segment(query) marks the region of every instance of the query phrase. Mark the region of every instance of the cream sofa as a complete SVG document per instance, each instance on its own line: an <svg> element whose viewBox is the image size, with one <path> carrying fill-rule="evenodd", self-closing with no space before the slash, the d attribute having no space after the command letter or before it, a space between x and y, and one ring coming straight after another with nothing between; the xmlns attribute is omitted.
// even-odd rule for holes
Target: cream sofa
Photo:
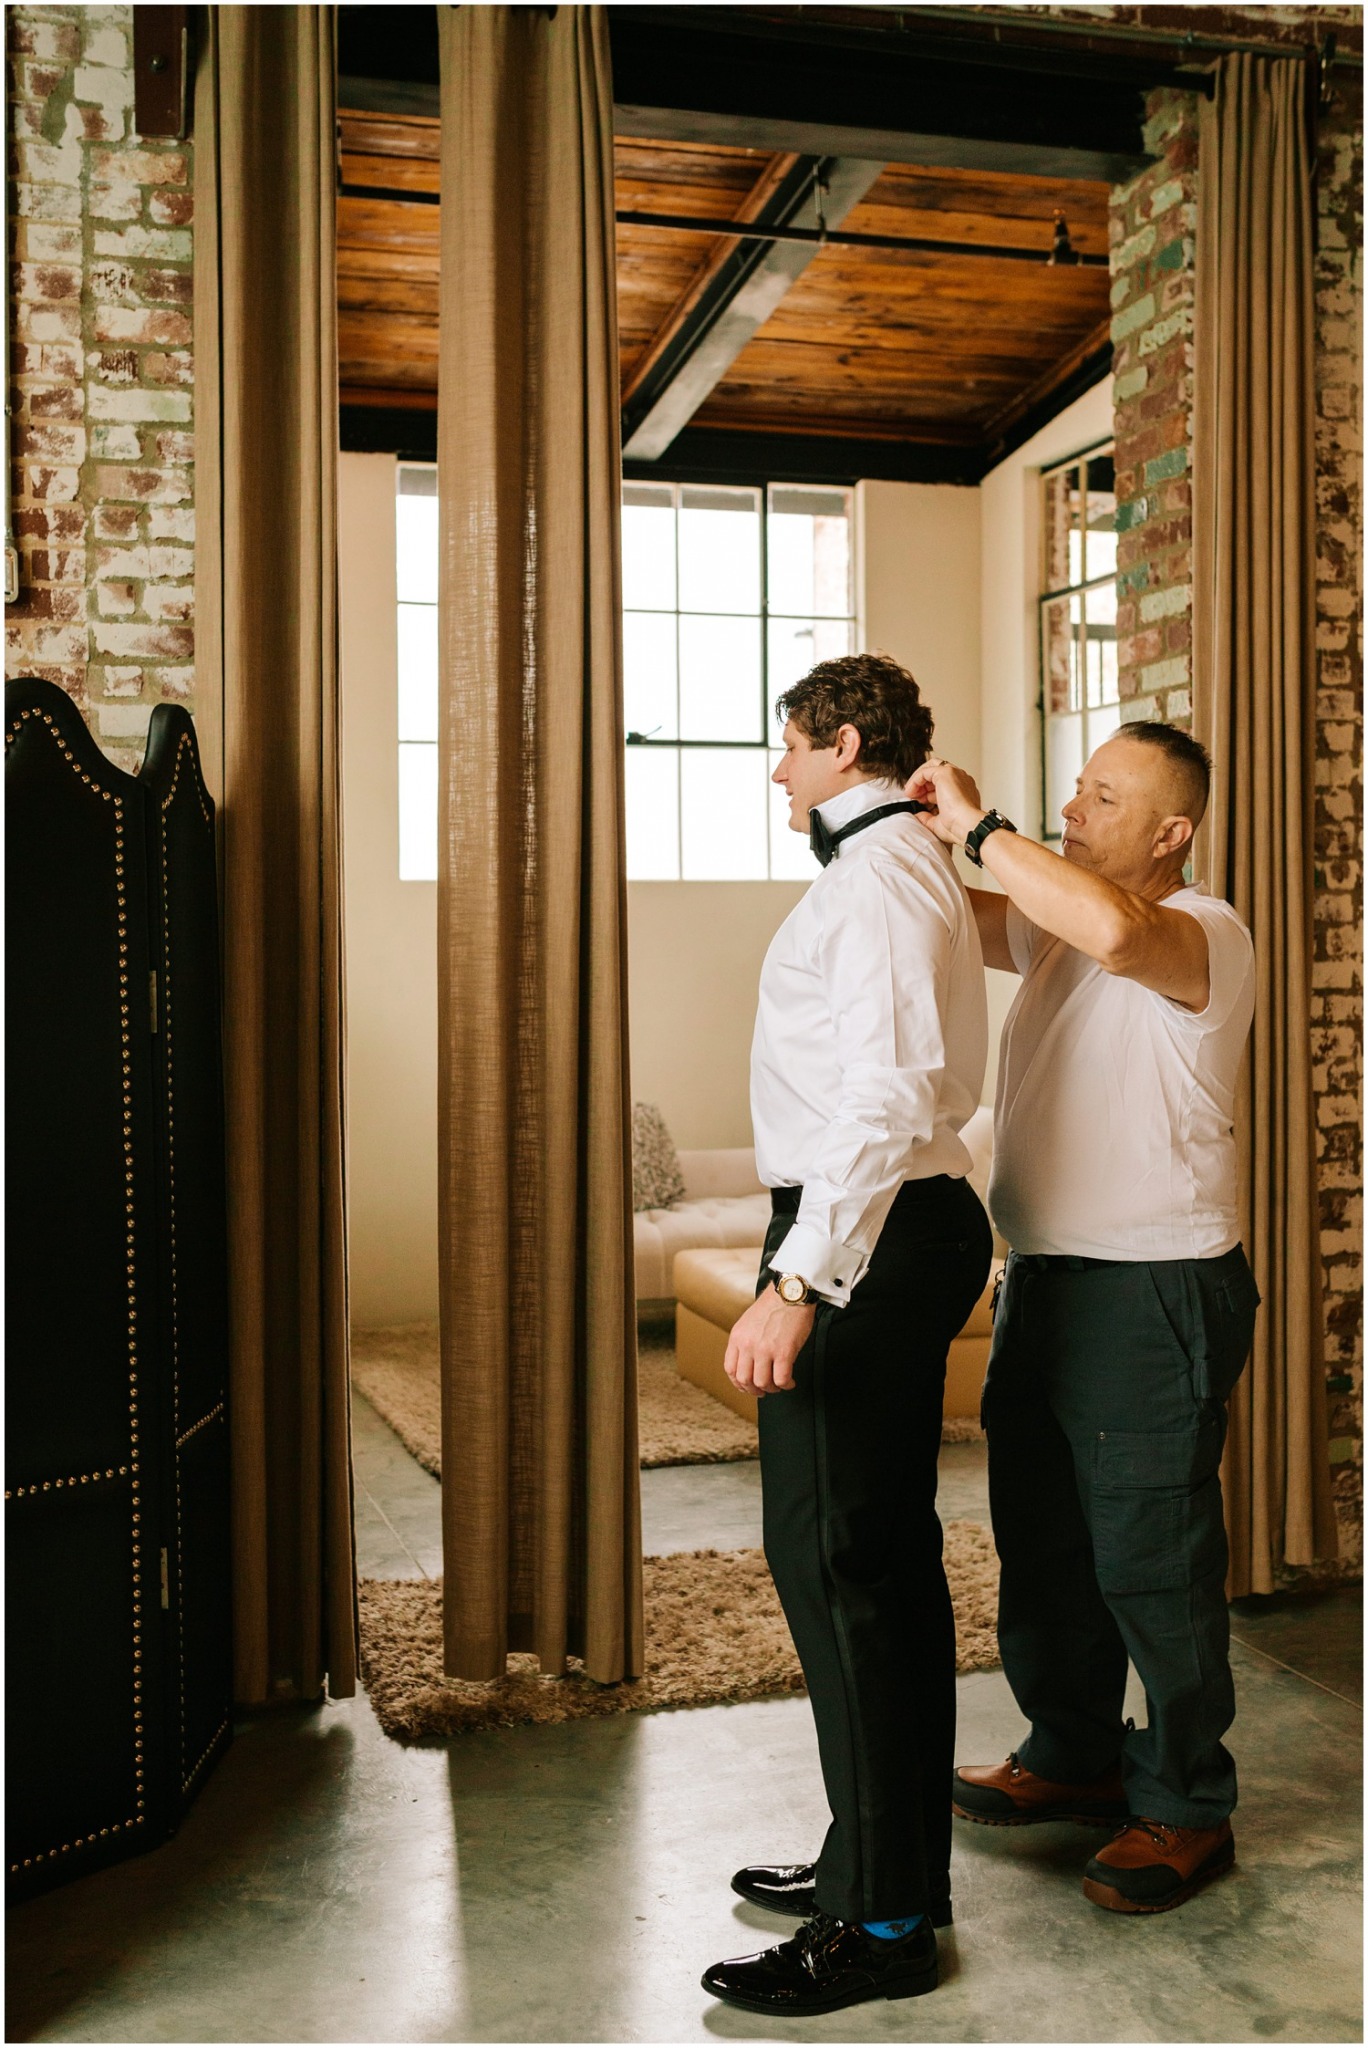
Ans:
<svg viewBox="0 0 1368 2048"><path fill-rule="evenodd" d="M756 1173L753 1147L725 1149L681 1150L678 1155L686 1192L685 1200L670 1208L641 1210L634 1216L636 1288L639 1312L666 1311L674 1306L674 1259L681 1250L762 1246L770 1216L770 1200Z"/></svg>
<svg viewBox="0 0 1368 2048"><path fill-rule="evenodd" d="M679 1374L752 1421L757 1417L754 1397L735 1388L722 1371L726 1342L733 1323L753 1297L764 1231L749 1242L706 1246L678 1244L672 1278L676 1299L676 1363ZM952 1341L947 1361L945 1412L948 1417L975 1419L991 1335L991 1303L993 1275L960 1334ZM963 1135L974 1162L969 1179L983 1200L991 1168L992 1113L984 1107L966 1124ZM1005 1253L1005 1244L994 1233L994 1274Z"/></svg>

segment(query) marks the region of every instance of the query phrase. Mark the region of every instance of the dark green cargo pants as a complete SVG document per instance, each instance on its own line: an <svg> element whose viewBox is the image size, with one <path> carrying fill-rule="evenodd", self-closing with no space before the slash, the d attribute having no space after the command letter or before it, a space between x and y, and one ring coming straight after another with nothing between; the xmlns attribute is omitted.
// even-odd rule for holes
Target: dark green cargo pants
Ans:
<svg viewBox="0 0 1368 2048"><path fill-rule="evenodd" d="M1236 1803L1236 1768L1221 1739L1235 1716L1224 1583L1227 1564L1219 1470L1226 1429L1225 1402L1248 1357L1259 1293L1239 1247L1211 1260L1122 1263L1011 1255L998 1305L983 1404L994 1534L1001 1561L999 1634L1004 1670L1032 1731L1018 1753L1028 1769L1057 1782L1090 1782L1121 1758L1131 1811L1173 1825L1207 1827L1229 1814ZM1147 1727L1128 1730L1122 1716L1128 1656L1147 1691Z"/></svg>

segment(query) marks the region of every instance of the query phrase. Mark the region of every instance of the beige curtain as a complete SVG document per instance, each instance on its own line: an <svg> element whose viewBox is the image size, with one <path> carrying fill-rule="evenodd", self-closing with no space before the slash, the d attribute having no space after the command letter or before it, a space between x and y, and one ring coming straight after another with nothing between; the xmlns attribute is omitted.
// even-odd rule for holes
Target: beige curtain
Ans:
<svg viewBox="0 0 1368 2048"><path fill-rule="evenodd" d="M1233 1594L1273 1591L1278 1568L1334 1556L1336 1544L1330 1498L1310 1042L1315 654L1312 215L1302 64L1239 54L1221 61L1214 99L1203 107L1200 147L1194 407L1194 721L1213 756L1216 779L1201 861L1213 892L1227 897L1248 921L1257 951L1257 1005L1239 1122L1245 1242L1263 1297L1250 1368L1235 1391L1225 1469Z"/></svg>
<svg viewBox="0 0 1368 2048"><path fill-rule="evenodd" d="M356 1643L349 1428L342 1093L343 1050L335 537L337 396L334 257L335 105L333 8L289 5L209 7L196 91L197 702L221 799L226 1101L229 1162L231 1413L236 1689L244 1703L354 1691Z"/></svg>
<svg viewBox="0 0 1368 2048"><path fill-rule="evenodd" d="M508 1650L532 1651L552 1673L573 1653L603 1682L641 1672L642 1628L630 1198L619 569L619 465L611 110L606 21L601 7L442 6L442 282L439 431L440 523L439 1136L446 1664L451 1675L484 1680L502 1671Z"/></svg>

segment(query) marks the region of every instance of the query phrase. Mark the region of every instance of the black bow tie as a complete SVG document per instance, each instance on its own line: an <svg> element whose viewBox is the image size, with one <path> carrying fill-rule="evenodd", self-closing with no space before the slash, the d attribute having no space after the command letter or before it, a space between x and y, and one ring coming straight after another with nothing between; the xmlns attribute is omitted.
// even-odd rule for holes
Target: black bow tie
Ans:
<svg viewBox="0 0 1368 2048"><path fill-rule="evenodd" d="M850 823L833 832L824 823L817 809L810 811L810 849L824 868L836 855L842 842L884 818L901 813L917 813L929 809L927 805L912 799L888 804L863 813Z"/></svg>

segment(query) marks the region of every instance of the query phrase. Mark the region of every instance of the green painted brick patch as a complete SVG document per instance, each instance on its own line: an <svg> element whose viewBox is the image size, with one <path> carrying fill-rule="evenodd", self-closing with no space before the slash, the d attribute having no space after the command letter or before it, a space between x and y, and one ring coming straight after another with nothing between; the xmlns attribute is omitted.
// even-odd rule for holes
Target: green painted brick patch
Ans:
<svg viewBox="0 0 1368 2048"><path fill-rule="evenodd" d="M1358 1447L1356 1439L1348 1436L1330 1440L1329 1449L1329 1461L1332 1466L1342 1465L1353 1461Z"/></svg>
<svg viewBox="0 0 1368 2048"><path fill-rule="evenodd" d="M1184 268L1185 246L1183 238L1179 237L1172 240L1153 255L1152 264L1155 269L1167 271L1176 271Z"/></svg>
<svg viewBox="0 0 1368 2048"><path fill-rule="evenodd" d="M1147 486L1159 483L1181 475L1188 467L1188 450L1180 446L1146 462L1144 466L1144 480Z"/></svg>
<svg viewBox="0 0 1368 2048"><path fill-rule="evenodd" d="M1338 1374L1327 1377L1327 1391L1333 1394L1342 1394L1352 1392L1354 1383L1351 1375Z"/></svg>
<svg viewBox="0 0 1368 2048"><path fill-rule="evenodd" d="M1150 507L1147 499L1142 496L1127 503L1118 505L1116 514L1115 525L1117 533L1123 533L1138 525L1142 524L1148 516Z"/></svg>
<svg viewBox="0 0 1368 2048"><path fill-rule="evenodd" d="M1153 295L1148 293L1140 299L1116 314L1111 323L1111 335L1114 342L1119 342L1138 329L1144 326L1154 318L1156 309Z"/></svg>

